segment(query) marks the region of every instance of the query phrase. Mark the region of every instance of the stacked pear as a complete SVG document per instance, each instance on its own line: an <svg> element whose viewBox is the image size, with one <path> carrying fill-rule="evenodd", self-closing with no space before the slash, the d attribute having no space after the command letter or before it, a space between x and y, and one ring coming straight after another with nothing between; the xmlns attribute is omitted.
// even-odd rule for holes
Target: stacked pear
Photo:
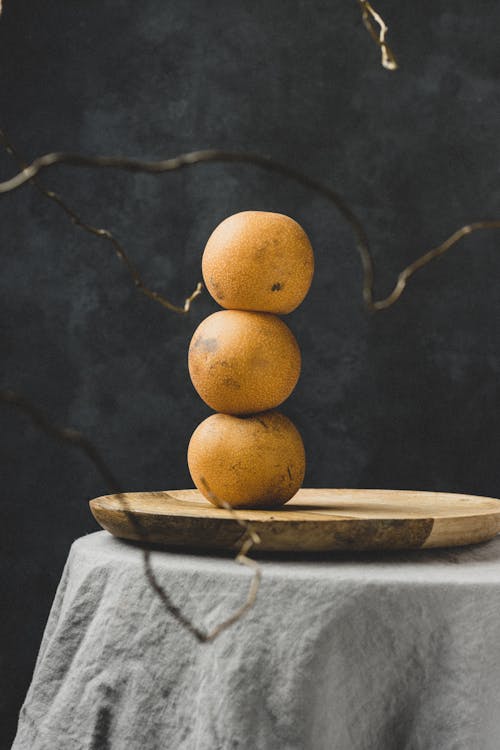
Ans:
<svg viewBox="0 0 500 750"><path fill-rule="evenodd" d="M300 375L301 355L295 337L279 316L291 312L301 303L309 290L314 270L314 256L308 237L299 224L287 216L267 212L247 211L228 217L213 231L203 252L202 268L205 285L212 297L224 309L209 316L196 329L189 347L189 371L194 387L202 399L216 412L201 423L192 434L188 450L188 465L194 484L207 499L217 505L222 501L234 507L266 507L282 505L296 493L303 481L305 469L305 452L299 432L290 420L276 409L293 391Z"/></svg>

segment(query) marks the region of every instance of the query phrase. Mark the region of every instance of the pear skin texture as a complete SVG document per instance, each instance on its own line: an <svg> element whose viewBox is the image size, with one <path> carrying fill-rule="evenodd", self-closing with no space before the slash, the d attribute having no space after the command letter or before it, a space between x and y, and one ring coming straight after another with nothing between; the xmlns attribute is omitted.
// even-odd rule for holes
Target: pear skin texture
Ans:
<svg viewBox="0 0 500 750"><path fill-rule="evenodd" d="M305 455L303 443L299 432L289 419L277 411L270 411L246 417L241 417L224 414L213 414L198 426L191 437L188 449L188 466L195 486L214 506L223 501L234 507L270 507L283 505L296 494L303 481L305 470Z"/></svg>
<svg viewBox="0 0 500 750"><path fill-rule="evenodd" d="M314 255L309 239L300 225L288 216L282 214L260 211L245 211L229 217L216 227L208 241L202 257L202 270L205 286L218 304L227 309L253 310L281 314L289 313L302 302L310 287L314 271Z"/></svg>
<svg viewBox="0 0 500 750"><path fill-rule="evenodd" d="M194 333L189 348L188 363L191 380L200 397L215 411L231 414L251 414L275 408L291 394L299 378L301 367L301 355L296 339L284 322L273 314L233 310L221 310L204 319Z"/></svg>

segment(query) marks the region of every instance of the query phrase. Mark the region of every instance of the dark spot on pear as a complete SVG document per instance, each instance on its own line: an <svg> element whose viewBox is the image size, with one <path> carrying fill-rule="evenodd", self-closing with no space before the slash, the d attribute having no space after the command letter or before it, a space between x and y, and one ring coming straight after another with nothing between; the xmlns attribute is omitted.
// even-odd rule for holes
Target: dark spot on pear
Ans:
<svg viewBox="0 0 500 750"><path fill-rule="evenodd" d="M240 383L233 378L231 377L227 377L222 380L222 384L225 386L238 390L241 388Z"/></svg>

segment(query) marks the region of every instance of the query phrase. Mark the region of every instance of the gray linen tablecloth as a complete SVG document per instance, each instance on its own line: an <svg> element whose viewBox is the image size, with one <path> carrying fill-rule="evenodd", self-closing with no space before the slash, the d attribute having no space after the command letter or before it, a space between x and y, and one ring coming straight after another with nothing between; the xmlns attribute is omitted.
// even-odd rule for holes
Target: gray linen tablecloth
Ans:
<svg viewBox="0 0 500 750"><path fill-rule="evenodd" d="M32 683L20 715L14 750L359 750L499 750L500 742L500 539L472 548L377 557L366 555L309 560L263 560L263 580L254 608L212 643L200 644L164 611L145 580L140 549L100 531L80 539L73 544L46 628ZM228 558L155 551L152 558L156 575L185 613L200 625L210 629L244 601L252 573Z"/></svg>

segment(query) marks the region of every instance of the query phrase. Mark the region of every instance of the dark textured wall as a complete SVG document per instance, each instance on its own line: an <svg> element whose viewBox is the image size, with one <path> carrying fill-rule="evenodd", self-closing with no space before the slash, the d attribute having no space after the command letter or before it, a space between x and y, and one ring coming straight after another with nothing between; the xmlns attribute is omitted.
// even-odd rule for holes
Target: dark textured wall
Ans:
<svg viewBox="0 0 500 750"><path fill-rule="evenodd" d="M27 158L56 149L158 158L201 147L249 149L273 156L337 187L366 224L375 251L379 295L387 294L402 266L469 220L499 216L498 135L500 107L498 33L500 6L495 2L380 2L402 68L394 75L380 68L378 52L361 25L357 2L221 0L212 3L115 0L78 2L7 0L0 26L1 123ZM284 409L301 428L308 454L307 485L416 488L500 495L497 430L500 396L499 233L477 233L414 279L400 302L387 312L369 317L360 302L361 272L350 229L326 202L299 187L250 166L207 166L160 177L60 168L45 175L45 184L63 193L87 220L116 231L151 285L180 302L200 277L200 255L210 231L227 215L243 209L275 210L294 216L309 233L316 251L317 274L308 300L288 319L302 347L304 363L300 385ZM180 319L139 295L108 246L73 227L59 210L28 186L1 199L1 268L2 384L17 388L38 403L60 424L76 426L96 442L125 486L132 490L190 486L184 455L191 430L208 414L187 380L186 351L193 329L216 305L205 295L187 319ZM9 738L32 670L45 619L72 539L95 529L86 500L107 490L93 468L76 451L49 441L13 410L2 406L2 675L5 679L0 726ZM10 176L15 168L8 156L0 156L0 176Z"/></svg>

